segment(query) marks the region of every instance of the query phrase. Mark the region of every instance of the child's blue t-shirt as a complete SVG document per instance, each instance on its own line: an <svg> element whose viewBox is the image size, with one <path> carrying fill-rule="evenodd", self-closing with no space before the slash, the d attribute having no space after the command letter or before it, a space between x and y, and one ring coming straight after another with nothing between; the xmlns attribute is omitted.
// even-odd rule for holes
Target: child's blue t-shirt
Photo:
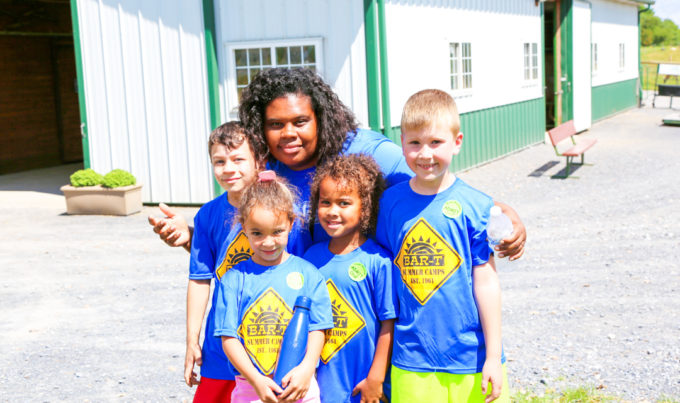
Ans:
<svg viewBox="0 0 680 403"><path fill-rule="evenodd" d="M194 228L191 251L189 280L209 280L216 278L216 282L232 267L240 262L250 259L252 251L239 223L234 222L234 217L237 212L236 208L229 203L227 193L224 193L200 208L194 219ZM214 318L218 287L214 288L211 306L206 319L202 355L201 376L214 379L234 380L234 372L223 350L220 337L213 337L214 329ZM290 253L303 254L307 244L300 241L301 233L301 223L296 220L289 235L289 240L287 248Z"/></svg>
<svg viewBox="0 0 680 403"><path fill-rule="evenodd" d="M357 131L348 133L341 154L347 155L356 154L364 154L373 157L380 168L388 186L407 180L414 175L406 163L400 147L383 135L374 131L359 128ZM289 183L298 188L300 200L300 213L306 220L309 210L310 186L316 171L316 166L303 170L295 171L278 161L269 164L270 169L276 171L278 175L286 178ZM310 244L328 241L330 237L317 222L314 229L313 238L309 238Z"/></svg>
<svg viewBox="0 0 680 403"><path fill-rule="evenodd" d="M301 295L311 298L312 302L310 310L309 331L330 329L334 326L329 295L323 277L312 264L291 254L285 262L274 266L261 266L250 259L235 266L222 277L215 309L215 325L214 336L224 336L237 338L243 345L255 367L265 376L273 373L284 331L292 316L296 298Z"/></svg>
<svg viewBox="0 0 680 403"><path fill-rule="evenodd" d="M367 239L363 245L348 254L336 255L330 252L328 242L316 244L307 251L304 258L316 266L325 278L332 304L334 328L326 331L326 341L321 356L321 363L317 369L317 378L321 394L321 400L325 403L334 403L359 402L362 395L351 396L354 387L367 376L373 361L381 325L380 321L397 318L396 297L393 289L391 256L373 240ZM384 384L384 390L389 391L389 373Z"/></svg>
<svg viewBox="0 0 680 403"><path fill-rule="evenodd" d="M201 207L194 218L194 230L192 238L189 279L196 280L210 280L214 277L218 278L232 266L240 261L249 259L251 254L248 242L241 230L240 225L233 226L232 222L236 209L228 201L226 192ZM233 380L234 374L227 358L223 351L220 339L212 336L214 323L214 309L217 293L213 292L212 304L206 320L202 354L201 376L214 379ZM231 254L226 260L224 252L228 249L241 252Z"/></svg>
<svg viewBox="0 0 680 403"><path fill-rule="evenodd" d="M487 242L485 229L493 202L491 198L458 179L449 188L435 195L421 195L414 192L406 181L384 191L380 205L376 239L394 254L396 291L399 299L399 316L395 324L392 364L399 368L416 372L443 372L461 374L478 373L482 371L486 356L484 337L472 287L473 267L487 263L491 251Z"/></svg>

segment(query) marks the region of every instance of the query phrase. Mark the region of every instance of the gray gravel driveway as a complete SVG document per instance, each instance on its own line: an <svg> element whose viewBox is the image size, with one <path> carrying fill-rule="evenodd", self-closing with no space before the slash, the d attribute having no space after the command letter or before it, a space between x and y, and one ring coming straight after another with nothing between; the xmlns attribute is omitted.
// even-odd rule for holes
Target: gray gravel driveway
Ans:
<svg viewBox="0 0 680 403"><path fill-rule="evenodd" d="M597 138L598 144L587 153L587 161L595 164L577 169L572 180L551 178L565 166L548 145L540 144L459 175L469 183L517 209L528 228L527 254L519 262L498 264L503 290L503 337L512 389L538 391L588 384L627 401L653 401L665 396L680 400L680 183L680 128L662 127L660 121L670 110L635 109L598 123L582 136ZM190 401L193 392L183 382L185 296L188 256L183 250L172 250L157 240L146 222L146 216L157 211L152 206L130 217L68 216L56 184L65 183L73 165L63 168L0 176L0 307L0 401ZM181 208L184 215L194 216L196 208Z"/></svg>

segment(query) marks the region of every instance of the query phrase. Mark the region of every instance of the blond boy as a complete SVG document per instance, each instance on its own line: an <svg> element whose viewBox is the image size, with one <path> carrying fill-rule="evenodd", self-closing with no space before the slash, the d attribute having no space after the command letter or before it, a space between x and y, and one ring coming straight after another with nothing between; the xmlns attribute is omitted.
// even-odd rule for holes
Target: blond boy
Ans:
<svg viewBox="0 0 680 403"><path fill-rule="evenodd" d="M500 288L492 254L487 242L485 228L493 202L491 198L458 179L449 169L452 158L460 152L463 140L457 108L451 96L441 90L423 90L410 97L404 108L401 125L403 154L415 177L386 190L381 200L376 238L394 254L396 288L401 308L395 326L392 362L392 402L472 402L509 401L505 363L501 341L501 317Z"/></svg>

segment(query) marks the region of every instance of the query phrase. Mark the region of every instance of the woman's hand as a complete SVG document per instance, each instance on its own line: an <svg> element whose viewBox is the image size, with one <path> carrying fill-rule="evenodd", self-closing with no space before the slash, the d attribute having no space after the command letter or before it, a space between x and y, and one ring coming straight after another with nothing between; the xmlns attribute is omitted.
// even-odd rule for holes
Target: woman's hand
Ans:
<svg viewBox="0 0 680 403"><path fill-rule="evenodd" d="M497 257L500 258L509 257L510 262L519 259L524 253L524 248L527 237L526 229L519 216L510 206L500 202L494 202L501 208L503 212L511 221L513 225L513 233L509 236L505 238L497 245L493 248L497 253Z"/></svg>
<svg viewBox="0 0 680 403"><path fill-rule="evenodd" d="M158 218L151 216L148 217L148 221L153 227L153 231L158 234L161 239L168 245L174 247L182 247L188 251L190 251L192 232L184 217L178 214L164 203L160 203L159 208L166 217L162 218Z"/></svg>

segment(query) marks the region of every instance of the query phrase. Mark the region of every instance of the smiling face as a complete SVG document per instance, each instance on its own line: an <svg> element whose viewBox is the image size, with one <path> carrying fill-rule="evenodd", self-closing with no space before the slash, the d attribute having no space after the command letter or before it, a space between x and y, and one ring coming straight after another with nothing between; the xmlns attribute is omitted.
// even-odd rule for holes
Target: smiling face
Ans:
<svg viewBox="0 0 680 403"><path fill-rule="evenodd" d="M252 260L256 263L265 266L270 266L277 265L285 261L289 255L286 250L289 234L292 224L285 213L269 209L266 209L259 205L255 205L250 210L249 214L243 223L243 229L253 252Z"/></svg>
<svg viewBox="0 0 680 403"><path fill-rule="evenodd" d="M319 186L318 216L320 224L332 239L332 242L346 241L343 243L351 243L352 240L358 241L361 236L361 211L362 205L360 196L356 188L349 188L329 177L323 179Z"/></svg>
<svg viewBox="0 0 680 403"><path fill-rule="evenodd" d="M247 141L243 141L241 145L235 148L230 149L223 144L214 144L211 148L211 160L214 175L221 187L232 195L240 195L241 192L256 179L257 171L257 164L252 151Z"/></svg>
<svg viewBox="0 0 680 403"><path fill-rule="evenodd" d="M436 193L439 189L444 188L451 184L455 178L448 168L454 155L458 154L462 144L463 134L459 133L454 136L450 128L438 124L418 130L404 130L401 136L403 153L408 166L416 176L410 181L416 190L424 191L428 194Z"/></svg>
<svg viewBox="0 0 680 403"><path fill-rule="evenodd" d="M264 132L269 150L273 157L293 170L301 170L309 168L316 164L317 132L317 122L310 97L299 94L288 94L285 96L277 98L270 102L265 109Z"/></svg>

